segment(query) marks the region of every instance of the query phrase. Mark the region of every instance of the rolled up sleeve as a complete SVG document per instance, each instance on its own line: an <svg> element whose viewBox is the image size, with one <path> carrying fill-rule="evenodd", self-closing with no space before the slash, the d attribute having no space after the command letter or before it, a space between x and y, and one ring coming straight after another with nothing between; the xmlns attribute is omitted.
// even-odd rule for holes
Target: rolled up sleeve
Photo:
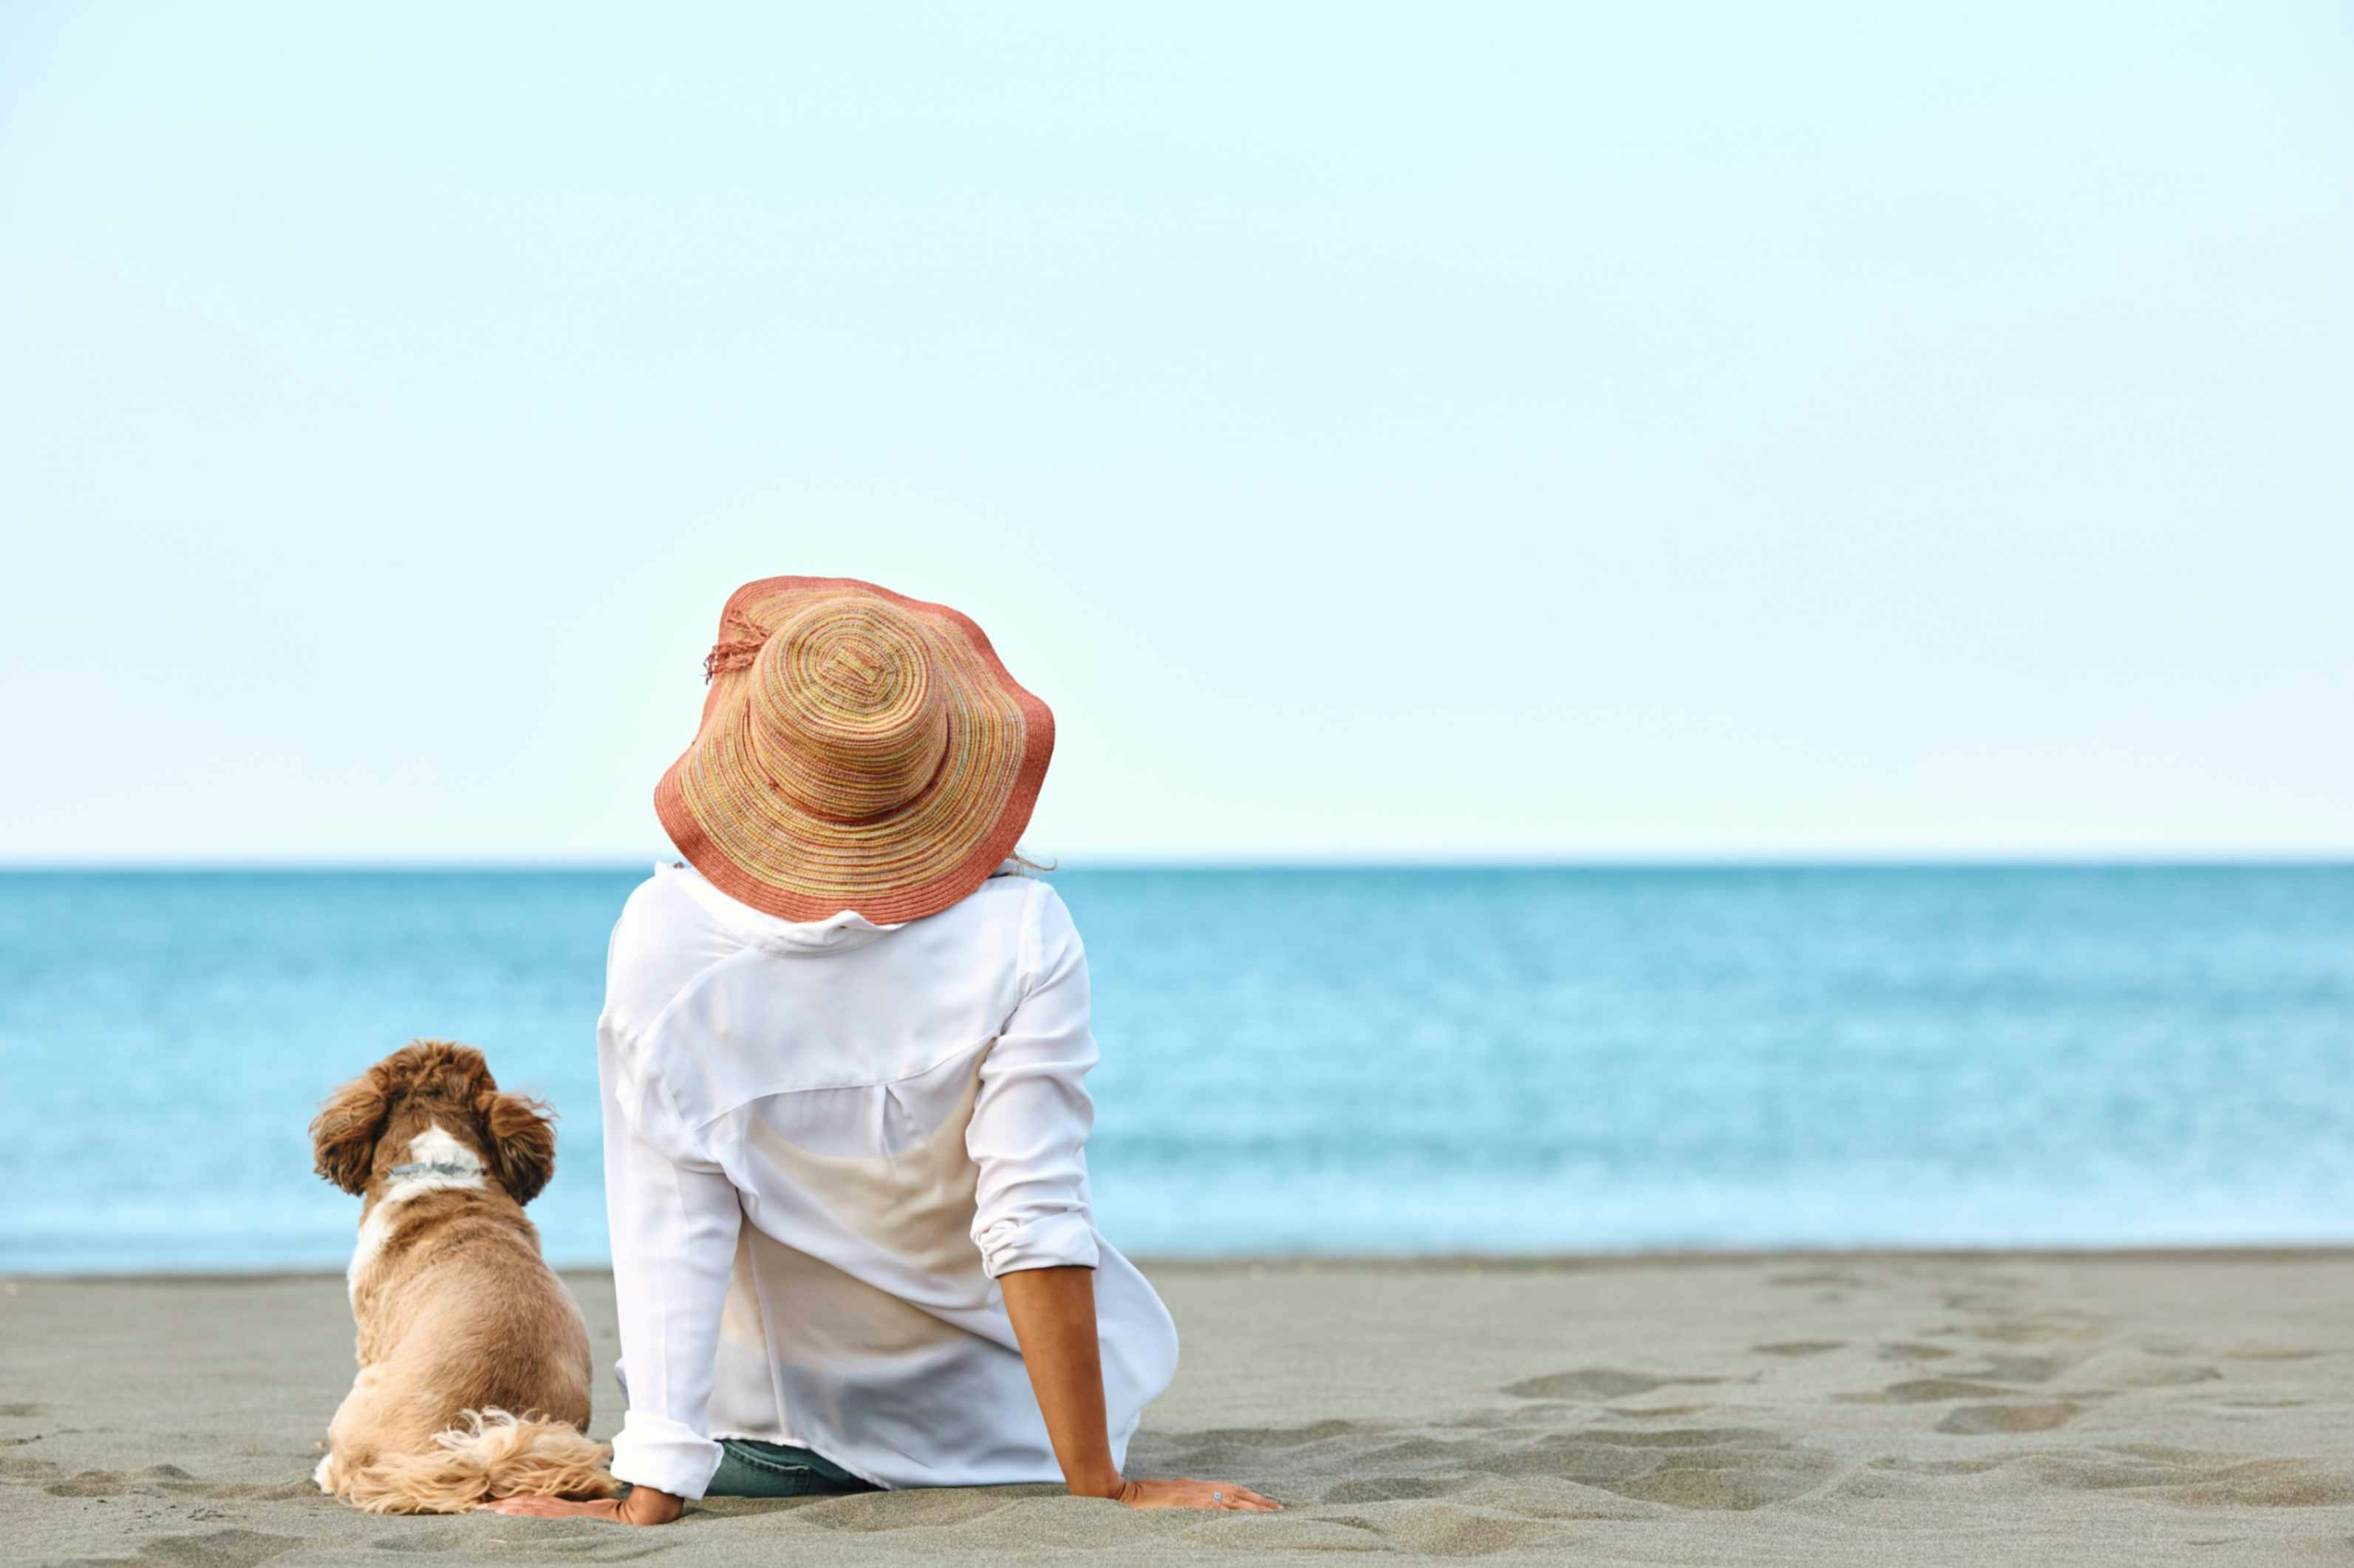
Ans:
<svg viewBox="0 0 2354 1568"><path fill-rule="evenodd" d="M1097 1266L1099 1258L1083 1151L1094 1114L1083 1079L1098 1059L1091 1029L1088 978L1083 945L1064 903L1051 887L1040 883L1033 892L1023 931L1022 999L981 1061L977 1096L967 1132L967 1148L978 1170L977 1209L972 1233L988 1276L1049 1266Z"/></svg>
<svg viewBox="0 0 2354 1568"><path fill-rule="evenodd" d="M733 1182L713 1164L675 1160L648 1141L618 1103L609 1045L605 1057L604 1121L607 1198L627 1411L623 1428L614 1437L610 1469L620 1479L692 1499L702 1497L721 1460L721 1448L709 1436L708 1414L722 1317L743 1214Z"/></svg>

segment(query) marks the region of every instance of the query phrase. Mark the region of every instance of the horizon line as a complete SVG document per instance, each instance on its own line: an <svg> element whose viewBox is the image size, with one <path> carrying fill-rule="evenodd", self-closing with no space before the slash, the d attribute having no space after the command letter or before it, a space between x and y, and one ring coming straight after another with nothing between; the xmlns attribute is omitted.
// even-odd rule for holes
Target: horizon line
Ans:
<svg viewBox="0 0 2354 1568"><path fill-rule="evenodd" d="M2020 850L1991 852L1923 850L1819 852L1642 852L1573 853L1330 855L1264 858L1233 854L1071 856L1051 859L1043 872L1265 872L2061 869L2354 868L2354 847L2291 850ZM340 856L0 859L0 875L115 874L625 874L673 854L520 857L411 856L405 857Z"/></svg>

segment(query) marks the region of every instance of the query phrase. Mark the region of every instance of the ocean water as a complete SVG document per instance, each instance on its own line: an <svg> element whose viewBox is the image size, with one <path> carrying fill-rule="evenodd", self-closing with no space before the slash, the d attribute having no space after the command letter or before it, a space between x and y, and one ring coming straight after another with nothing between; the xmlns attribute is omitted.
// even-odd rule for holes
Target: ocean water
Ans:
<svg viewBox="0 0 2354 1568"><path fill-rule="evenodd" d="M1071 871L1055 876L1088 940L1103 1055L1091 1161L1100 1226L1134 1255L1530 1253L1667 1247L2354 1242L2354 865L2264 867ZM589 1263L604 1255L592 1033L610 923L642 870L601 872L5 874L0 894L0 1272L340 1267L358 1206L313 1176L304 1125L328 1090L413 1035L456 1036L484 1047L504 1084L546 1096L562 1114L558 1177L532 1211L556 1259Z"/></svg>

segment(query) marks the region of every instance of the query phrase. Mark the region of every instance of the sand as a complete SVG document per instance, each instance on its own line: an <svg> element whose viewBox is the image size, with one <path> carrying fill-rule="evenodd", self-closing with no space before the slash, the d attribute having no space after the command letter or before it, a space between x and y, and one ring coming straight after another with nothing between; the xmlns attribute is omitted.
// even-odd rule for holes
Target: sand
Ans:
<svg viewBox="0 0 2354 1568"><path fill-rule="evenodd" d="M1595 1563L1879 1564L2287 1564L2354 1559L2354 1254L1770 1256L1546 1263L1150 1266L1184 1333L1184 1366L1135 1443L1131 1470L1234 1478L1286 1500L1282 1515L1143 1514L1039 1488L897 1493L793 1502L713 1502L663 1530L489 1517L366 1517L323 1498L306 1481L326 1419L350 1378L350 1331L340 1277L0 1283L0 1561L242 1568L253 1564L520 1562L664 1558L666 1568L717 1563L1330 1563L1333 1552ZM610 1366L613 1319L608 1278L572 1277ZM618 1420L608 1378L595 1430Z"/></svg>

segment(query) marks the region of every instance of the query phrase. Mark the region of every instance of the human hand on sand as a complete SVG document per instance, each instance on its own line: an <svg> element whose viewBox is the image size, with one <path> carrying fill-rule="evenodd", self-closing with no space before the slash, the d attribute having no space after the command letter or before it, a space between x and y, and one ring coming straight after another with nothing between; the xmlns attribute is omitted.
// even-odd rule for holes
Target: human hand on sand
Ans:
<svg viewBox="0 0 2354 1568"><path fill-rule="evenodd" d="M684 1510L677 1497L640 1486L622 1499L578 1500L540 1496L516 1496L486 1505L486 1510L511 1517L561 1518L582 1517L599 1518L631 1525L652 1525L675 1521ZM1253 1490L1226 1483L1169 1478L1165 1479L1122 1479L1109 1499L1137 1509L1175 1508L1235 1511L1279 1511L1282 1505Z"/></svg>
<svg viewBox="0 0 2354 1568"><path fill-rule="evenodd" d="M1127 1506L1139 1509L1179 1508L1236 1511L1279 1511L1282 1505L1251 1489L1227 1482L1214 1482L1179 1478L1159 1479L1123 1479L1112 1499Z"/></svg>
<svg viewBox="0 0 2354 1568"><path fill-rule="evenodd" d="M683 1513L683 1503L678 1497L640 1485L620 1499L572 1499L543 1496L515 1496L485 1505L486 1510L511 1517L554 1518L590 1517L630 1525L656 1525L675 1521Z"/></svg>

